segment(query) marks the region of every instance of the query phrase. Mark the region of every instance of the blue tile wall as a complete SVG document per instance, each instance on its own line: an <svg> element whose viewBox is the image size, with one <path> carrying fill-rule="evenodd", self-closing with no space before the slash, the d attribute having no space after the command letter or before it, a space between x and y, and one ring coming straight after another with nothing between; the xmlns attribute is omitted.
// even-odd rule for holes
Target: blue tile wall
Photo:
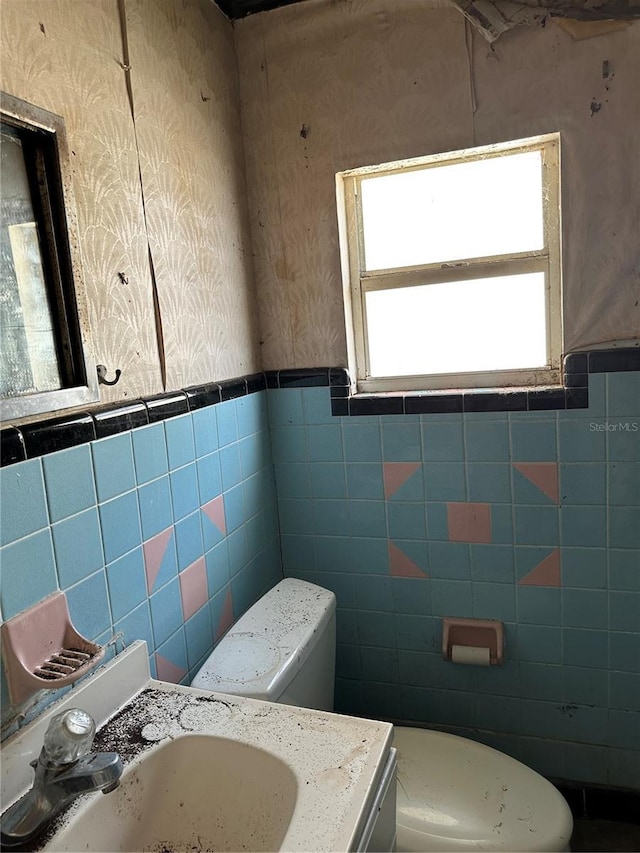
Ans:
<svg viewBox="0 0 640 853"><path fill-rule="evenodd" d="M284 573L333 588L338 599L337 709L343 712L439 726L505 750L547 775L584 782L640 789L640 373L590 374L589 408L576 410L331 418L328 388L280 389L268 391L274 445ZM498 619L506 624L506 665L490 669L452 665L441 658L441 617L445 615ZM452 542L450 507L461 503L490 505L490 536Z"/></svg>
<svg viewBox="0 0 640 853"><path fill-rule="evenodd" d="M229 603L234 620L282 576L275 488L265 390L161 422L4 468L0 471L2 588L0 592L2 617L7 620L59 589L66 592L72 619L78 630L90 639L105 643L121 632L124 643L140 638L148 641L152 673L188 683L229 623ZM202 558L205 564L209 598L185 622L178 574ZM14 714L4 685L2 693L2 718L5 723Z"/></svg>

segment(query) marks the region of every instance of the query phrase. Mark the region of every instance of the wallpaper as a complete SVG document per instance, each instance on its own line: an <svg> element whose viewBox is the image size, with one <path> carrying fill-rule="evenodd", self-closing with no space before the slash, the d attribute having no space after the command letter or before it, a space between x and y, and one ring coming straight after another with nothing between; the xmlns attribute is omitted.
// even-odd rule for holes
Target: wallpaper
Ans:
<svg viewBox="0 0 640 853"><path fill-rule="evenodd" d="M577 41L556 26L515 29L492 47L465 28L464 16L444 2L416 3L409 0L312 0L244 19L235 24L261 335L265 369L347 363L333 175L343 169L557 131L561 131L563 151L564 283L565 351L575 350L603 342L640 337L640 257L636 232L640 211L640 166L633 152L640 123L640 102L635 81L640 77L640 24L601 37Z"/></svg>

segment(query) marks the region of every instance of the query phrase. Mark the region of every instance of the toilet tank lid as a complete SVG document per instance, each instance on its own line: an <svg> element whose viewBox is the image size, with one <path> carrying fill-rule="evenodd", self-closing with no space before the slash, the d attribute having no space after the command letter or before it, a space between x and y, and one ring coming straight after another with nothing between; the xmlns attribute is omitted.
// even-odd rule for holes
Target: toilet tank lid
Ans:
<svg viewBox="0 0 640 853"><path fill-rule="evenodd" d="M302 580L287 578L280 582L255 603L232 627L214 649L192 682L192 686L197 688L276 701L306 661L334 614L336 605L334 592Z"/></svg>

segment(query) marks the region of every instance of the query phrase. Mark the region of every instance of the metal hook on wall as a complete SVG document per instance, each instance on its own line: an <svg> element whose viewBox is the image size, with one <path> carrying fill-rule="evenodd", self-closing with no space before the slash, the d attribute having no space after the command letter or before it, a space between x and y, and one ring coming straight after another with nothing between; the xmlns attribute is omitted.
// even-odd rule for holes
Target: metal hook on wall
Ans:
<svg viewBox="0 0 640 853"><path fill-rule="evenodd" d="M115 385L119 380L122 372L119 368L115 370L115 378L112 380L107 380L106 376L107 374L107 367L101 364L96 367L99 385L100 384L111 386Z"/></svg>

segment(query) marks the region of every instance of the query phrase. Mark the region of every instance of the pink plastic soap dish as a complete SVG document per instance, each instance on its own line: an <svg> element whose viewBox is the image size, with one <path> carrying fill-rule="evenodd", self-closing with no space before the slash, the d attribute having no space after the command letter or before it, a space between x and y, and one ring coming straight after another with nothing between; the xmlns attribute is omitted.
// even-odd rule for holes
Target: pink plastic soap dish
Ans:
<svg viewBox="0 0 640 853"><path fill-rule="evenodd" d="M20 705L37 691L64 687L74 682L90 671L104 657L105 649L81 636L71 623L66 597L63 592L57 592L26 611L5 622L1 627L2 645L7 681L12 704Z"/></svg>

